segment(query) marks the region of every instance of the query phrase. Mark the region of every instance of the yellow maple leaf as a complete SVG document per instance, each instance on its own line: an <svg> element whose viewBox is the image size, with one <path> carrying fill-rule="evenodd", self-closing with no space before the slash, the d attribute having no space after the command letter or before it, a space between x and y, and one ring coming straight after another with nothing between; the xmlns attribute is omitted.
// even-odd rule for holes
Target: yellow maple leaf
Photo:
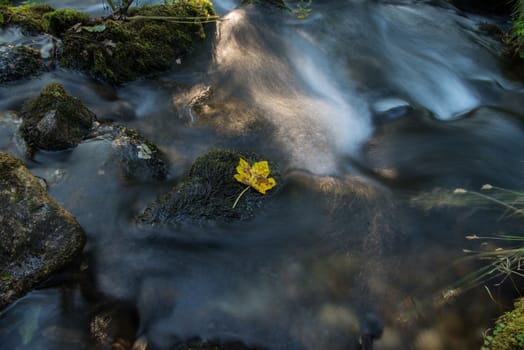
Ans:
<svg viewBox="0 0 524 350"><path fill-rule="evenodd" d="M267 190L271 189L276 186L276 180L273 178L269 178L270 169L267 161L261 161L254 163L252 167L246 160L240 158L238 166L236 168L237 172L234 176L235 180L248 186L240 194L235 201L233 208L234 208L243 194L251 187L253 188L262 194L265 194Z"/></svg>

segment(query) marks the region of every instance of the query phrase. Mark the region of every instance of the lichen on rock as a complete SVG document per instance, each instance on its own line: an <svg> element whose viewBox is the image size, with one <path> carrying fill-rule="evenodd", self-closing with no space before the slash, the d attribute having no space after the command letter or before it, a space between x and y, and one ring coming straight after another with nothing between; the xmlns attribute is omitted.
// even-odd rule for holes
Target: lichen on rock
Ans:
<svg viewBox="0 0 524 350"><path fill-rule="evenodd" d="M82 250L85 243L85 236L84 232L74 217L68 212L55 203L46 193L46 189L38 179L31 174L21 161L5 153L0 153L0 309L28 291L44 280L52 273L64 267L74 259Z"/></svg>
<svg viewBox="0 0 524 350"><path fill-rule="evenodd" d="M253 190L245 193L235 208L231 208L235 200L245 187L233 178L240 158L245 159L250 162L258 161L262 157L255 155L247 155L228 150L217 150L209 152L195 160L186 178L169 192L147 207L143 213L136 218L139 223L150 224L204 223L208 221L223 221L244 220L253 217L257 209L269 198L279 191L273 191L263 195ZM276 183L280 183L280 175L274 164L270 162L272 171L271 176L277 178Z"/></svg>
<svg viewBox="0 0 524 350"><path fill-rule="evenodd" d="M23 120L20 130L21 135L30 147L35 147L46 150L61 150L77 146L84 138L89 133L96 118L95 114L85 107L79 99L69 95L61 85L57 83L51 83L45 87L37 97L26 104L21 113Z"/></svg>

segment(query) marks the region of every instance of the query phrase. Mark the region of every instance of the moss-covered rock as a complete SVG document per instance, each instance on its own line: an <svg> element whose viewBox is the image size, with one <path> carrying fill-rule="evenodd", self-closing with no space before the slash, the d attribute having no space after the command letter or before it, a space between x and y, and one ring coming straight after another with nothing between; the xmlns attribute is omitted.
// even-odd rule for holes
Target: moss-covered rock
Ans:
<svg viewBox="0 0 524 350"><path fill-rule="evenodd" d="M54 202L47 194L44 185L28 171L21 161L5 153L0 153L0 309L28 291L44 280L52 273L65 266L82 251L85 241L85 235L81 227L73 216Z"/></svg>
<svg viewBox="0 0 524 350"><path fill-rule="evenodd" d="M209 18L215 14L211 2L206 0L191 0L189 1L178 1L171 5L146 6L139 8L131 8L126 21L109 19L103 22L70 30L63 35L63 51L61 62L63 66L84 71L96 78L116 84L135 79L140 76L170 68L176 59L186 54L192 46L193 40L205 36L202 21L193 18Z"/></svg>
<svg viewBox="0 0 524 350"><path fill-rule="evenodd" d="M43 19L45 26L47 32L60 38L64 32L73 26L80 23L81 24L90 22L90 18L87 14L71 9L58 9L58 10L50 12L44 14Z"/></svg>
<svg viewBox="0 0 524 350"><path fill-rule="evenodd" d="M524 0L519 0L516 7L515 14L515 18L512 26L513 36L512 45L514 54L520 58L520 59L524 60Z"/></svg>
<svg viewBox="0 0 524 350"><path fill-rule="evenodd" d="M111 140L114 154L111 158L117 165L120 169L121 175L125 181L156 181L163 180L167 177L168 171L168 162L166 156L159 148L133 129L108 123L100 125L91 136L100 137Z"/></svg>
<svg viewBox="0 0 524 350"><path fill-rule="evenodd" d="M25 5L16 7L10 6L0 6L0 26L13 25L18 25L25 29L26 31L38 33L47 32L48 23L43 18L44 15L54 11L53 7L46 5Z"/></svg>
<svg viewBox="0 0 524 350"><path fill-rule="evenodd" d="M232 208L236 198L247 187L233 179L239 160L243 158L251 163L262 160L258 155L245 155L237 152L225 150L217 150L208 153L196 159L186 179L176 186L168 193L153 203L137 218L137 222L152 224L203 223L207 221L227 221L247 219L253 217L257 209L277 192L281 182L279 174L274 164L270 163L271 177L276 179L277 187L263 195L252 189L248 190L241 198L235 208Z"/></svg>
<svg viewBox="0 0 524 350"><path fill-rule="evenodd" d="M15 46L7 44L0 44L0 83L3 83L36 76L46 70L46 66L42 62L40 52L32 48L25 46Z"/></svg>
<svg viewBox="0 0 524 350"><path fill-rule="evenodd" d="M514 305L514 309L505 313L497 319L494 327L484 339L484 344L481 350L517 350L524 349L524 297L516 301Z"/></svg>
<svg viewBox="0 0 524 350"><path fill-rule="evenodd" d="M30 147L35 147L47 150L61 150L73 147L79 144L90 131L96 118L93 112L86 108L78 98L70 96L60 84L55 83L51 83L42 90L39 96L32 100L24 106L21 114L23 122L20 128L21 135Z"/></svg>
<svg viewBox="0 0 524 350"><path fill-rule="evenodd" d="M56 10L50 6L46 5L25 5L21 6L0 6L0 27L11 25L17 25L29 32L34 33L49 33L56 36L61 37L62 33L77 23L87 23L91 20L87 14L71 9L60 9Z"/></svg>

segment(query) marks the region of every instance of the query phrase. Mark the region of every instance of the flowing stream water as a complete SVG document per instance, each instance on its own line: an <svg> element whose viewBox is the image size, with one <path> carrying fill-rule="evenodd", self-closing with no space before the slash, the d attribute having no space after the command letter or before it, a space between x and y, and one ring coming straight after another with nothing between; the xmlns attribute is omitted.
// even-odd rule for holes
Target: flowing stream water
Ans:
<svg viewBox="0 0 524 350"><path fill-rule="evenodd" d="M168 181L155 183L126 183L111 159L111 142L93 139L65 152L39 152L27 164L33 173L48 180L50 196L76 216L89 237L81 265L88 271L89 281L65 275L26 295L0 314L0 347L8 349L77 349L108 348L95 339L97 325L110 324L120 336L146 339L150 349L168 349L176 339L192 338L234 340L269 349L357 349L359 336L372 322L384 324L382 337L374 342L374 349L479 349L483 333L516 293L511 287L489 285L497 305L481 285L442 303L442 293L463 276L482 266L481 262L463 260L462 248L479 248L464 238L468 234L516 233L520 223L495 208L445 207L427 211L412 205L412 197L440 189L468 188L477 190L487 183L511 189L522 189L524 170L524 85L511 79L500 56L501 44L478 29L481 23L508 24L502 19L466 15L443 2L404 0L313 1L312 14L304 20L273 6L258 4L240 6L233 0L213 1L222 19L209 29L208 38L170 71L113 88L95 81L80 73L59 68L36 78L0 86L0 150L24 158L16 130L16 110L51 80L60 83L102 119L135 128L163 150L171 163ZM196 157L218 147L257 152L279 162L284 174L283 191L269 202L253 220L238 223L176 228L139 228L132 220L145 206L181 180ZM101 0L65 1L46 1L54 7L74 7L98 16L107 12ZM13 29L2 31L0 41L23 40L20 33ZM194 109L195 101L204 101L205 108Z"/></svg>

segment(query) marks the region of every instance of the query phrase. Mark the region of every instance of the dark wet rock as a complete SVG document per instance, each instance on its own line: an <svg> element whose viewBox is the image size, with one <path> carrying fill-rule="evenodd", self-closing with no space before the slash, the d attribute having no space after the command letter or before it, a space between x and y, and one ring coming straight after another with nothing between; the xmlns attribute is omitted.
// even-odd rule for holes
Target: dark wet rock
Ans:
<svg viewBox="0 0 524 350"><path fill-rule="evenodd" d="M241 3L243 5L251 4L254 3L258 3L267 4L281 8L288 8L288 6L285 1L281 0L242 0Z"/></svg>
<svg viewBox="0 0 524 350"><path fill-rule="evenodd" d="M371 350L373 347L373 341L380 339L383 333L384 325L382 320L378 318L375 314L371 313L367 313L361 321L361 335L360 340L363 350Z"/></svg>
<svg viewBox="0 0 524 350"><path fill-rule="evenodd" d="M198 338L195 338L190 340L180 342L169 348L172 350L261 350L264 348L253 346L249 346L239 341L226 341L214 340L204 341Z"/></svg>
<svg viewBox="0 0 524 350"><path fill-rule="evenodd" d="M512 12L516 2L516 0L501 1L499 0L485 0L481 1L477 0L450 0L449 2L458 8L466 11L487 14L509 15Z"/></svg>
<svg viewBox="0 0 524 350"><path fill-rule="evenodd" d="M28 171L21 161L5 153L0 153L0 309L27 292L44 280L52 273L64 267L82 251L85 241L85 236L84 232L74 217L68 212L59 206L48 196L44 185Z"/></svg>
<svg viewBox="0 0 524 350"><path fill-rule="evenodd" d="M126 21L108 19L103 21L95 20L87 25L79 26L65 32L63 36L63 48L61 62L63 66L84 71L96 78L116 84L135 79L138 77L171 68L175 61L189 52L195 39L205 37L203 24L214 17L214 10L211 1L201 1L176 2L172 5L147 6L129 9ZM190 24L182 18L192 17ZM193 20L200 17L201 21Z"/></svg>
<svg viewBox="0 0 524 350"><path fill-rule="evenodd" d="M478 27L479 31L480 31L486 35L492 37L497 40L501 41L504 39L505 33L500 27L494 24L490 23L480 23Z"/></svg>
<svg viewBox="0 0 524 350"><path fill-rule="evenodd" d="M16 46L8 44L0 44L0 83L3 83L27 78L38 75L47 69L46 66L42 62L41 56L39 51L27 46Z"/></svg>
<svg viewBox="0 0 524 350"><path fill-rule="evenodd" d="M139 324L139 319L135 309L130 305L116 301L99 306L92 316L89 324L91 338L102 348L121 349L131 349Z"/></svg>
<svg viewBox="0 0 524 350"><path fill-rule="evenodd" d="M42 90L39 96L32 100L24 106L21 115L23 122L20 128L21 135L27 143L29 147L35 147L46 150L61 150L77 146L88 134L91 130L96 117L93 112L86 108L79 99L71 96L66 92L62 86L56 83L51 83Z"/></svg>
<svg viewBox="0 0 524 350"><path fill-rule="evenodd" d="M197 222L201 223L211 220L221 221L244 220L253 217L257 209L277 192L281 182L279 174L274 164L269 163L271 171L270 177L276 178L277 187L263 195L251 188L242 196L234 210L232 206L237 196L247 187L233 179L241 157L251 164L262 159L256 155L245 155L237 152L225 150L217 150L208 153L196 159L186 178L169 192L147 207L143 214L138 217L136 221L147 224L173 224L189 222Z"/></svg>
<svg viewBox="0 0 524 350"><path fill-rule="evenodd" d="M165 155L159 148L133 129L108 123L100 125L90 137L99 137L111 140L115 154L112 158L118 165L121 170L123 178L127 181L142 181L163 180L167 177L168 171L168 161Z"/></svg>

